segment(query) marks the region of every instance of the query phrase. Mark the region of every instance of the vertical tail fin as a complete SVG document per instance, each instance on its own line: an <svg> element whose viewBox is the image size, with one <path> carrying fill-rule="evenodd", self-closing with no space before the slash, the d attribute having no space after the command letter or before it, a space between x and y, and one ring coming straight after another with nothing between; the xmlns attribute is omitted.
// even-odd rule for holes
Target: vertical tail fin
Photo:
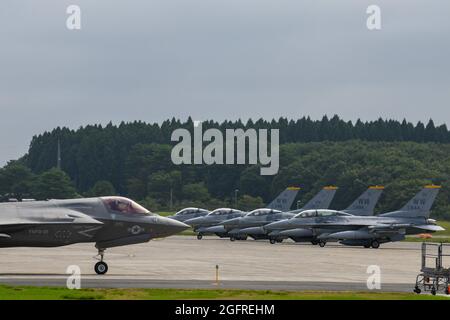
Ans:
<svg viewBox="0 0 450 320"><path fill-rule="evenodd" d="M409 200L407 204L400 209L400 210L383 214L383 216L393 216L414 218L419 217L423 217L428 218L430 215L430 210L441 187L434 185L427 185L410 200Z"/></svg>
<svg viewBox="0 0 450 320"><path fill-rule="evenodd" d="M399 210L404 211L418 211L429 212L434 201L439 191L440 186L431 185L427 185L408 202L404 207Z"/></svg>
<svg viewBox="0 0 450 320"><path fill-rule="evenodd" d="M374 214L374 209L384 189L384 186L371 186L363 193L348 207L343 211L354 215L365 216L369 216Z"/></svg>
<svg viewBox="0 0 450 320"><path fill-rule="evenodd" d="M291 207L300 188L296 187L288 187L282 192L269 204L268 204L266 208L283 211L284 212L289 211Z"/></svg>
<svg viewBox="0 0 450 320"><path fill-rule="evenodd" d="M326 186L302 207L302 210L317 209L328 209L331 203L338 188L334 186Z"/></svg>

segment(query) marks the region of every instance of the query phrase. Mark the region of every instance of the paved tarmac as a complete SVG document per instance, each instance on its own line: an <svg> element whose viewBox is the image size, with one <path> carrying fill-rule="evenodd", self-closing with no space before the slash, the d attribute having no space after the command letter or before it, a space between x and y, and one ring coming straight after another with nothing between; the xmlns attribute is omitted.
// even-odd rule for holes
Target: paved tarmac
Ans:
<svg viewBox="0 0 450 320"><path fill-rule="evenodd" d="M105 260L109 266L108 274L103 276L96 275L93 270L95 250L93 244L80 244L55 248L0 248L0 283L15 285L31 285L64 286L67 278L66 270L69 265L79 265L82 275L82 287L198 288L227 288L250 289L292 290L367 290L368 266L379 266L382 291L411 291L414 285L415 278L420 269L420 243L404 242L384 244L378 249L367 249L360 247L349 247L332 243L323 248L307 244L299 244L289 241L272 245L265 241L232 241L211 237L205 237L201 240L188 236L175 236L143 244L113 248L106 250ZM219 284L215 284L216 265L219 265Z"/></svg>

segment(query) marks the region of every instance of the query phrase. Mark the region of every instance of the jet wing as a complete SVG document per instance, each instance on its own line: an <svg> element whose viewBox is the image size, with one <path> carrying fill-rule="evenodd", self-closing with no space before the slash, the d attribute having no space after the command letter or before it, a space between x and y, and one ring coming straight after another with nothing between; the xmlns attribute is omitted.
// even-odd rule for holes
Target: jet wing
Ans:
<svg viewBox="0 0 450 320"><path fill-rule="evenodd" d="M409 224L379 224L375 225L372 225L367 228L372 231L376 231L391 230L405 228L412 227L415 225Z"/></svg>
<svg viewBox="0 0 450 320"><path fill-rule="evenodd" d="M43 225L50 225L73 224L90 226L91 225L103 225L103 223L85 214L74 210L63 208L54 208L50 209L45 209L45 214L43 215L33 214L31 209L29 216L26 213L21 216L15 217L0 217L0 237L9 237L9 233L16 232L26 228Z"/></svg>
<svg viewBox="0 0 450 320"><path fill-rule="evenodd" d="M388 225L381 225L369 226L368 229L371 230L375 231L384 230L392 230L406 228L413 228L420 229L428 231L441 231L445 230L445 229L437 225L426 224L422 225L410 224L390 224Z"/></svg>
<svg viewBox="0 0 450 320"><path fill-rule="evenodd" d="M414 228L420 229L428 231L444 231L445 229L439 226L435 225L415 225Z"/></svg>

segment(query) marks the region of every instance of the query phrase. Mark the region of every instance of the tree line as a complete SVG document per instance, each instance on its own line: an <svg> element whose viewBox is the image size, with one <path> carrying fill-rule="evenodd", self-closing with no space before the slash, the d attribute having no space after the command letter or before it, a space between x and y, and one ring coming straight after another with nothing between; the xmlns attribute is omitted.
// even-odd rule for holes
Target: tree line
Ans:
<svg viewBox="0 0 450 320"><path fill-rule="evenodd" d="M325 185L337 185L339 189L332 206L337 209L343 209L367 187L374 184L385 185L386 189L377 208L378 212L397 209L425 184L434 183L443 185L434 208L434 216L450 219L449 195L450 153L450 134L445 125L435 126L431 119L426 126L420 122L414 125L405 121L383 120L368 122L358 121L354 123L336 117L314 120L303 118L295 121L282 118L270 121L226 121L219 123L208 121L203 122L204 129L214 127L223 130L227 128L280 129L280 172L274 176L260 176L258 166L240 165L174 165L170 160L170 154L173 144L170 140L171 132L177 128L192 129L192 119L182 122L173 118L158 125L141 122L88 126L73 130L60 127L32 138L28 153L16 161L12 161L0 170L0 194L4 197L47 199L117 194L127 196L139 201L153 210L172 210L191 205L213 208L221 206L234 206L234 197L237 189L239 207L246 210L264 205L288 185L299 185L302 189L298 196L299 206ZM56 169L58 141L61 147L61 170Z"/></svg>

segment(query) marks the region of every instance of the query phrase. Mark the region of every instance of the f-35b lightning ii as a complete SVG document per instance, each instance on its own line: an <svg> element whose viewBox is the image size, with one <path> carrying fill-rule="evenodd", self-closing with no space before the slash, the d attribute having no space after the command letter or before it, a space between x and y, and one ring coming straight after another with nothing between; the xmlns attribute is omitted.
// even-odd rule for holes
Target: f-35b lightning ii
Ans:
<svg viewBox="0 0 450 320"><path fill-rule="evenodd" d="M114 196L112 197L88 198L73 199L6 203L0 203L0 247L56 247L79 243L93 242L98 250L99 260L95 265L94 269L97 274L105 274L109 266L103 261L105 249L109 248L147 242L151 239L173 235L189 228L189 226L181 222L156 215L130 199Z"/></svg>

